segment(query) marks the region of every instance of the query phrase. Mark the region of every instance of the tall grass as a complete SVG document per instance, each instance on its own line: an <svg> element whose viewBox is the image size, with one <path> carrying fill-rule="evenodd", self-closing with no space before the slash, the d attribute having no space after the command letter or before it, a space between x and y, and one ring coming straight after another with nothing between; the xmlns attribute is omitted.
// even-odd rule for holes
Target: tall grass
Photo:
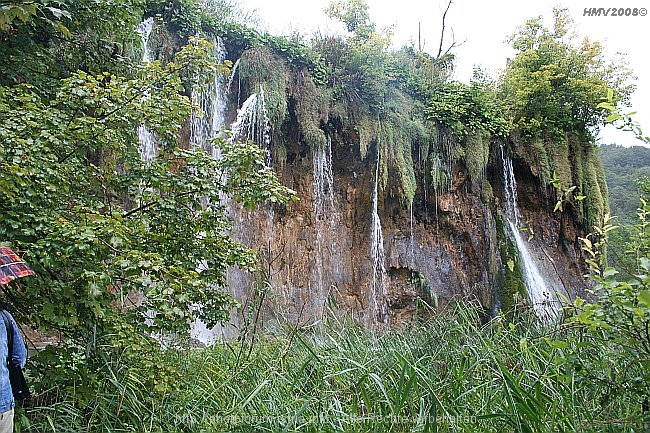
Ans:
<svg viewBox="0 0 650 433"><path fill-rule="evenodd" d="M242 342L224 342L211 348L165 352L159 363L181 370L184 374L173 389L158 397L124 364L117 369L109 362L105 389L81 410L71 395L64 395L52 406L31 408L22 424L25 431L54 432L443 432L596 432L643 431L641 408L621 399L610 399L605 403L603 385L587 381L576 367L573 355L592 352L598 349L572 329L543 330L519 318L516 325L501 318L483 327L476 307L462 303L455 311L433 318L429 323L376 336L343 319L307 331L290 329L280 335L265 335L244 351L240 350Z"/></svg>

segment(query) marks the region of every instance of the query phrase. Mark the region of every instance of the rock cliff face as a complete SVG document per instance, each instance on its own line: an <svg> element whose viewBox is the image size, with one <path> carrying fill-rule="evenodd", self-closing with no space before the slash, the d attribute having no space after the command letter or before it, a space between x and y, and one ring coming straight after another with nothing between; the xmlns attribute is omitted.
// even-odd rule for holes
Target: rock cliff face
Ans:
<svg viewBox="0 0 650 433"><path fill-rule="evenodd" d="M251 139L269 150L270 163L284 184L296 191L299 201L283 209L271 204L252 213L229 205L237 239L260 253L260 271L252 274L233 269L229 271L227 288L244 307L232 315L232 324L219 332L229 332L254 322L258 327L287 322L301 327L313 324L332 311L346 313L367 327L395 327L423 318L464 298L479 301L487 316L512 307L516 293L528 298L542 320L553 320L559 313L557 293L571 297L584 289L584 271L578 236L585 236L577 210L568 205L563 212L553 212L559 195L544 176L561 161L566 185L583 178L583 163L570 161L568 155L580 147L568 139L550 149L562 148L564 157L530 154L531 145L513 134L507 139L468 129L461 135L444 125L428 122L421 102L398 90L393 90L393 105L376 115L358 99L314 84L305 70L292 70L277 56L258 47L244 52L233 73L239 76L220 91L222 99L231 93L227 103L203 101L207 119L224 119L211 130L230 125L236 137ZM224 107L220 113L210 112L210 107Z"/></svg>
<svg viewBox="0 0 650 433"><path fill-rule="evenodd" d="M498 145L492 146L483 182L472 181L462 162L452 165L450 186L441 192L426 184L426 167L422 164L416 174L418 188L411 208L387 194L378 193L377 208L383 237L384 275L373 259L373 197L376 178L376 156L361 157L354 139L354 125L331 133L331 183L319 177L319 160L329 161L329 147L320 152L301 142L299 135L284 138L288 144L286 161L274 165L282 182L296 191L300 201L284 209L270 207L251 213L233 210L237 236L244 243L260 251L262 273L253 276L233 269L229 276L229 287L237 300L250 308L262 302L262 321L286 320L293 324L305 326L319 320L331 308L348 313L367 326L398 326L426 316L463 298L478 299L488 315L509 302L505 298L522 289L523 277L508 267L521 267L521 260L505 220L504 169ZM519 207L526 230L523 234L543 278L563 293L572 296L584 286L577 226L570 212L554 213L555 191L541 185L524 161L514 153L513 164L519 200ZM506 143L516 151L517 143ZM376 154L376 143L369 149Z"/></svg>

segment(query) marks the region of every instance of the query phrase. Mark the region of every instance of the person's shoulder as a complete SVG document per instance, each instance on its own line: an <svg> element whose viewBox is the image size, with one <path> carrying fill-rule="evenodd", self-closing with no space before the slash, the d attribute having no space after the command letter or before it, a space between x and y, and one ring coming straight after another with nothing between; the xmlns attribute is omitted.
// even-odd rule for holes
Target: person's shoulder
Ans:
<svg viewBox="0 0 650 433"><path fill-rule="evenodd" d="M0 320L1 318L4 322L5 319L8 319L10 323L14 322L15 321L13 318L13 317L9 311L4 309L0 309Z"/></svg>

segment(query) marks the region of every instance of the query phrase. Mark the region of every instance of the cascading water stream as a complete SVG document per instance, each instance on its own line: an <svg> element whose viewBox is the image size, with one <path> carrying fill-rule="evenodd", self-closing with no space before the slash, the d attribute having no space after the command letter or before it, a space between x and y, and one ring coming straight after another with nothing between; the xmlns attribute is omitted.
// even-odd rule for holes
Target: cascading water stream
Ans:
<svg viewBox="0 0 650 433"><path fill-rule="evenodd" d="M144 125L140 125L137 129L137 133L139 142L139 151L142 162L151 162L157 155L156 142L156 138L155 134L147 129ZM154 21L153 16L140 23L136 28L136 31L141 37L143 49L142 63L150 63L152 59L150 50L148 46L149 38L153 28ZM146 92L143 97L148 98L149 96Z"/></svg>
<svg viewBox="0 0 650 433"><path fill-rule="evenodd" d="M545 281L534 258L531 253L527 241L521 236L519 228L521 219L517 203L517 186L511 159L505 155L504 147L500 147L503 165L504 185L504 194L506 202L506 215L510 230L516 242L528 297L531 304L538 318L545 324L549 325L557 321L560 317L561 307L557 295L558 291Z"/></svg>
<svg viewBox="0 0 650 433"><path fill-rule="evenodd" d="M331 138L328 134L326 144L317 146L314 150L313 162L314 180L314 211L317 221L326 221L331 214L335 211L334 203L333 184L332 157Z"/></svg>
<svg viewBox="0 0 650 433"><path fill-rule="evenodd" d="M413 203L411 203L409 207L409 223L410 227L409 242L409 264L412 268L414 265L413 261L415 256L414 251L414 242L415 244L413 222L414 218L413 209Z"/></svg>
<svg viewBox="0 0 650 433"><path fill-rule="evenodd" d="M266 163L270 166L270 152L269 148L271 140L270 133L270 122L266 108L263 88L260 85L260 91L249 96L238 111L237 117L235 121L231 126L231 130L233 135L233 139L248 140L252 141L262 148L266 150Z"/></svg>
<svg viewBox="0 0 650 433"><path fill-rule="evenodd" d="M231 87L234 80L235 75L236 75L240 64L241 58L236 61L232 67L230 74L230 75L226 88L226 92L230 92ZM238 78L237 100L237 106L239 107L240 102L241 86L241 78L238 74Z"/></svg>
<svg viewBox="0 0 650 433"><path fill-rule="evenodd" d="M373 269L373 276L370 294L370 301L372 301L374 317L381 323L388 323L389 317L386 304L388 292L388 275L385 268L385 256L382 231L381 222L378 212L378 191L380 158L378 154L372 202L372 210L371 225L372 229L371 236L371 254Z"/></svg>
<svg viewBox="0 0 650 433"><path fill-rule="evenodd" d="M314 274L315 280L318 284L317 291L319 295L319 302L322 306L327 300L327 289L324 279L325 266L332 253L336 249L335 236L331 236L336 230L338 220L335 207L332 162L332 147L331 138L328 134L326 144L317 145L313 151L313 210L315 223L316 251ZM326 245L327 238L331 240L330 245Z"/></svg>
<svg viewBox="0 0 650 433"><path fill-rule="evenodd" d="M214 71L212 75L205 80L199 77L199 81L203 82L207 81L207 84L192 93L193 102L198 106L200 112L192 114L190 121L190 144L194 147L199 147L210 153L214 157L219 158L218 150L210 145L210 140L218 135L225 123L225 116L227 104L227 100L228 86L224 87L225 76L219 71ZM226 55L225 48L221 39L217 39L213 41L213 52L212 54L215 64L222 64L225 60Z"/></svg>

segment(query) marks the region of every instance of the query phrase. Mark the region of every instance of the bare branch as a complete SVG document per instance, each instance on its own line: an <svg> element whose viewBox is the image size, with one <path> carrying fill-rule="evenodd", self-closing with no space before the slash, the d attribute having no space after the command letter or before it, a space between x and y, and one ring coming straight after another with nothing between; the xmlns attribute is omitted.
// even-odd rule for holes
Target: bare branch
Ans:
<svg viewBox="0 0 650 433"><path fill-rule="evenodd" d="M442 17L442 25L440 38L439 45L439 49L436 58L438 59L448 54L452 49L461 45L466 42L466 40L459 43L456 41L453 29L451 30L452 34L452 42L449 46L443 53L443 47L446 28L446 17L449 10L454 0L449 0L446 7Z"/></svg>
<svg viewBox="0 0 650 433"><path fill-rule="evenodd" d="M454 0L449 0L448 2L445 10L442 17L442 24L441 33L437 58L441 57L445 31L446 27L445 23L447 14L453 1ZM448 49L447 52L449 51Z"/></svg>

